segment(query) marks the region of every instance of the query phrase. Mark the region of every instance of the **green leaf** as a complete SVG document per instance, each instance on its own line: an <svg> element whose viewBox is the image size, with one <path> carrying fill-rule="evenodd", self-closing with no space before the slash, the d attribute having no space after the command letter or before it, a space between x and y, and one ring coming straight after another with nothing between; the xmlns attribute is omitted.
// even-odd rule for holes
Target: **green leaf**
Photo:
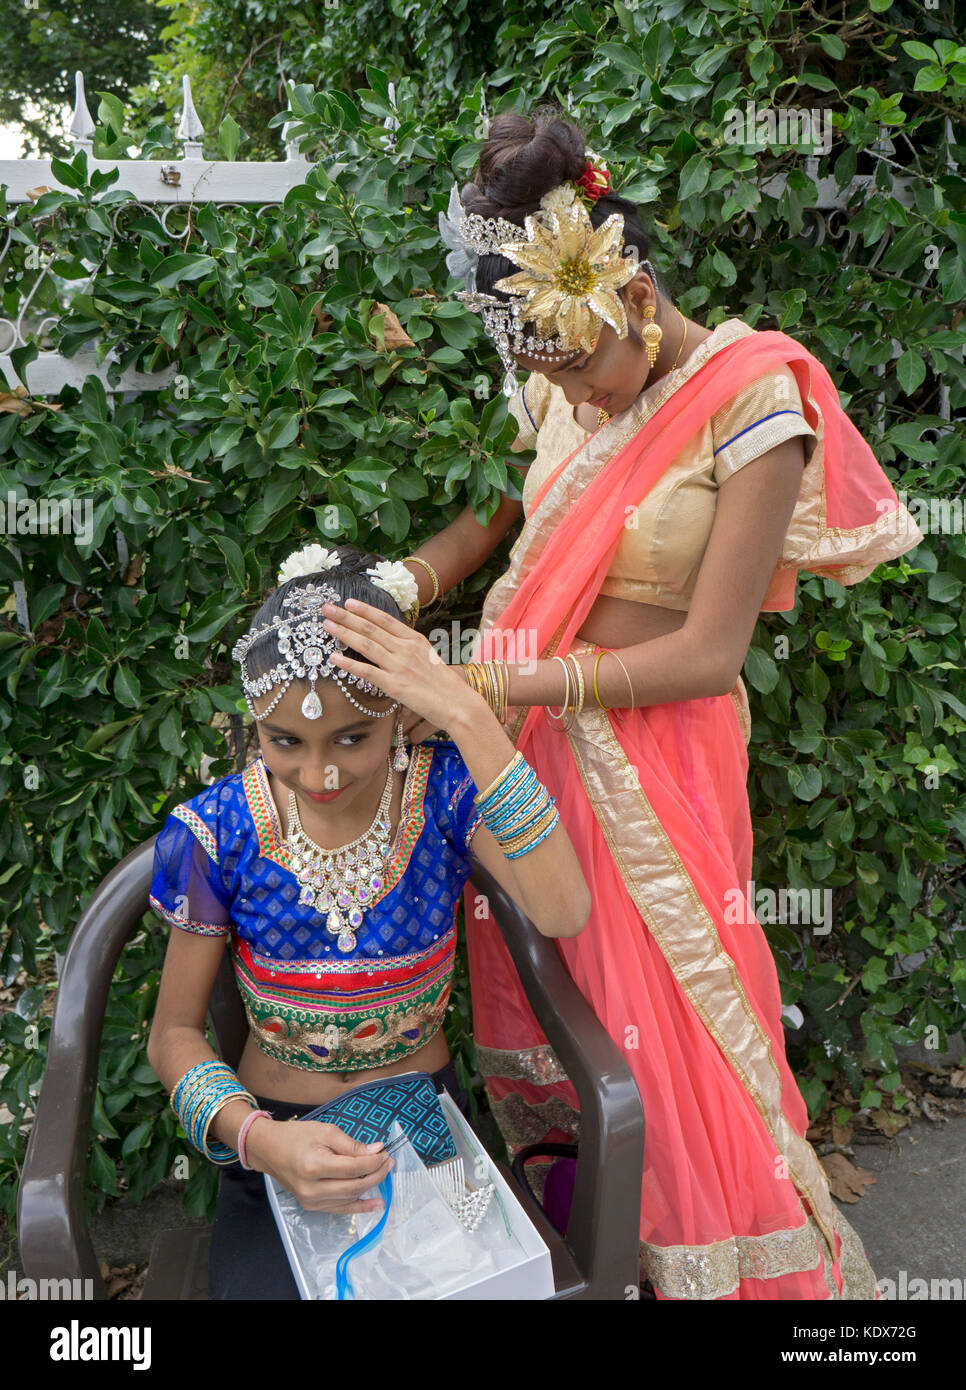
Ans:
<svg viewBox="0 0 966 1390"><path fill-rule="evenodd" d="M212 257L198 253L175 253L164 258L150 275L150 282L160 288L172 288L183 280L196 280L216 269L216 264Z"/></svg>
<svg viewBox="0 0 966 1390"><path fill-rule="evenodd" d="M74 168L72 164L57 158L51 158L51 173L58 182L70 188L77 189L83 188L87 180Z"/></svg>
<svg viewBox="0 0 966 1390"><path fill-rule="evenodd" d="M122 1157L129 1157L143 1148L149 1140L153 1127L153 1122L149 1120L138 1124L128 1132L121 1146Z"/></svg>
<svg viewBox="0 0 966 1390"><path fill-rule="evenodd" d="M244 557L240 547L235 541L224 535L215 534L215 542L225 557L230 577L240 590L245 590L247 579Z"/></svg>
<svg viewBox="0 0 966 1390"><path fill-rule="evenodd" d="M114 694L120 703L131 708L141 708L141 688L139 678L125 666L119 665L114 679L113 688Z"/></svg>
<svg viewBox="0 0 966 1390"><path fill-rule="evenodd" d="M940 572L929 576L926 587L928 598L934 602L943 604L956 602L961 594L963 585L961 581L951 574Z"/></svg>
<svg viewBox="0 0 966 1390"><path fill-rule="evenodd" d="M925 379L926 373L926 365L920 353L912 349L907 349L900 357L896 364L896 374L902 388L907 395L911 395Z"/></svg>
<svg viewBox="0 0 966 1390"><path fill-rule="evenodd" d="M702 155L696 154L687 161L681 172L678 195L681 202L704 191L707 186L711 170L710 162Z"/></svg>
<svg viewBox="0 0 966 1390"><path fill-rule="evenodd" d="M796 797L805 801L814 800L822 790L822 776L820 770L813 766L800 767L795 765L787 765L788 783Z"/></svg>
<svg viewBox="0 0 966 1390"><path fill-rule="evenodd" d="M229 161L234 161L240 144L246 136L243 130L234 120L229 113L223 120L218 132L218 145L225 159Z"/></svg>
<svg viewBox="0 0 966 1390"><path fill-rule="evenodd" d="M743 673L749 684L755 689L766 694L775 689L779 681L779 670L774 660L759 648L753 645L749 647L743 669Z"/></svg>
<svg viewBox="0 0 966 1390"><path fill-rule="evenodd" d="M302 487L302 477L296 476L279 479L271 483L246 514L245 527L249 532L257 535L263 531L273 517L297 497Z"/></svg>
<svg viewBox="0 0 966 1390"><path fill-rule="evenodd" d="M91 1166L93 1180L98 1189L112 1196L118 1195L117 1174L115 1165L102 1145L95 1140L90 1147Z"/></svg>
<svg viewBox="0 0 966 1390"><path fill-rule="evenodd" d="M827 54L834 59L841 60L845 58L846 54L846 47L844 42L838 35L828 34L818 34L819 41Z"/></svg>

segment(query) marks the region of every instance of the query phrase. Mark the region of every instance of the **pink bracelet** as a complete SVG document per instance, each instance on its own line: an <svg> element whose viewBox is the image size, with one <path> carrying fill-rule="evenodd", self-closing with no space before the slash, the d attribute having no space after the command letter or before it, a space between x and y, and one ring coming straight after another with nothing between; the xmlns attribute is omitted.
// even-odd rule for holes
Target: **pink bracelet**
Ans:
<svg viewBox="0 0 966 1390"><path fill-rule="evenodd" d="M241 1166L245 1170L251 1171L253 1167L246 1161L245 1140L249 1129L255 1119L261 1116L272 1119L270 1112L263 1110L253 1110L241 1124L236 1145Z"/></svg>

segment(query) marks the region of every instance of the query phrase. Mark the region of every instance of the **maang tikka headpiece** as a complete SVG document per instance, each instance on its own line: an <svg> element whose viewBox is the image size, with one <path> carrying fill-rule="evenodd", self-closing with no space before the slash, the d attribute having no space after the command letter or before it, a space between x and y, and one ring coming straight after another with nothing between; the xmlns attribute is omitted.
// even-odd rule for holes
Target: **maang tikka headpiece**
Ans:
<svg viewBox="0 0 966 1390"><path fill-rule="evenodd" d="M319 678L334 679L346 699L370 718L389 716L399 708L398 700L384 710L374 710L360 703L346 686L354 685L362 692L384 698L386 693L366 679L329 663L329 654L346 649L346 645L324 628L322 608L326 603L342 604L342 597L332 585L310 583L293 590L281 601L286 614L273 617L271 621L245 634L233 647L232 657L240 665L243 690L248 708L256 720L263 720L271 713L295 679L309 680L310 689L302 702L301 712L308 720L322 717L324 707L314 685ZM384 562L365 572L374 584L390 593L404 612L411 611L418 592L415 580L400 562ZM313 544L287 558L278 574L279 584L301 575L323 571L339 564L338 553ZM279 653L283 660L263 675L249 678L244 661L253 644L271 633L276 633ZM262 713L256 713L252 701L277 686L279 691Z"/></svg>
<svg viewBox="0 0 966 1390"><path fill-rule="evenodd" d="M571 355L578 349L594 350L603 321L608 322L621 339L627 334L626 314L617 290L632 279L638 268L637 255L620 255L624 216L615 213L594 230L585 205L594 203L609 188L609 174L600 157L587 150L588 158L579 182L560 184L541 199L541 213L527 216L524 228L503 218L488 218L465 212L456 183L452 187L447 215L439 214L439 232L451 251L445 261L452 274L465 276L466 288L455 296L482 317L486 333L494 341L505 369L503 392L511 397L516 389L516 356L524 355L544 362ZM494 287L515 296L510 304L476 289L476 269L480 255L501 254L523 268L523 272L497 281ZM524 330L527 322L534 322L537 332ZM643 265L655 279L653 268L646 260Z"/></svg>

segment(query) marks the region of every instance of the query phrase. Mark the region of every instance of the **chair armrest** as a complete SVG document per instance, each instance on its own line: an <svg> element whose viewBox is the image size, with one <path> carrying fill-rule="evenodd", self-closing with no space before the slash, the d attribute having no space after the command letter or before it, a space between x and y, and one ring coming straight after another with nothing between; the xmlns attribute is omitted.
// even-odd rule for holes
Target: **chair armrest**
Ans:
<svg viewBox="0 0 966 1390"><path fill-rule="evenodd" d="M597 1299L627 1298L627 1289L639 1284L639 1230L644 1144L644 1115L640 1095L629 1067L569 974L552 940L543 936L471 850L471 881L487 898L536 1019L576 1089L580 1104L581 1126L573 1204L565 1240L587 1285L581 1297Z"/></svg>
<svg viewBox="0 0 966 1390"><path fill-rule="evenodd" d="M109 989L120 954L146 911L153 863L155 836L128 854L101 882L88 903L72 935L59 980L45 1072L28 1143L18 1197L18 1240L26 1275L33 1279L91 1278L96 1298L106 1297L85 1214L84 1185L101 1036Z"/></svg>

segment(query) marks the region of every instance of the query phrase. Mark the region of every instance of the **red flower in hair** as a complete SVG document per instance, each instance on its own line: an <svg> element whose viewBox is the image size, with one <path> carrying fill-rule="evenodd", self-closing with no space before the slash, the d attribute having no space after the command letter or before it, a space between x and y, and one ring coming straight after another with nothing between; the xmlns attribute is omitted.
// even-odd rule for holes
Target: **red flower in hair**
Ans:
<svg viewBox="0 0 966 1390"><path fill-rule="evenodd" d="M605 169L596 167L588 158L585 164L583 172L576 182L578 188L582 189L587 198L593 203L609 191L610 183L610 173Z"/></svg>

